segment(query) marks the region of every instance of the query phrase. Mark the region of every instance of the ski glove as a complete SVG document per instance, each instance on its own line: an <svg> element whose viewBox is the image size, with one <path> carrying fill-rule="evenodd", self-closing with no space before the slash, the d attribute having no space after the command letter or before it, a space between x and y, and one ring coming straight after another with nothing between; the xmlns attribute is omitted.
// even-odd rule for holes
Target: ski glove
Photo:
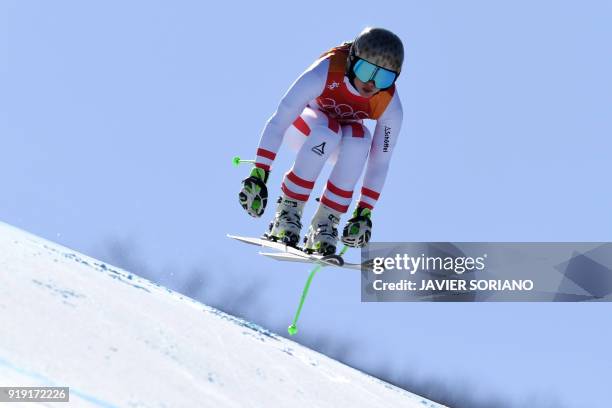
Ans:
<svg viewBox="0 0 612 408"><path fill-rule="evenodd" d="M348 246L356 248L360 248L364 246L369 242L371 235L372 222L371 221L371 210L363 207L357 207L354 212L352 218L348 220L346 225L343 230L341 241Z"/></svg>
<svg viewBox="0 0 612 408"><path fill-rule="evenodd" d="M253 217L260 217L263 215L267 202L268 194L266 184L270 172L254 166L248 178L242 181L242 188L239 194L239 201L242 207Z"/></svg>

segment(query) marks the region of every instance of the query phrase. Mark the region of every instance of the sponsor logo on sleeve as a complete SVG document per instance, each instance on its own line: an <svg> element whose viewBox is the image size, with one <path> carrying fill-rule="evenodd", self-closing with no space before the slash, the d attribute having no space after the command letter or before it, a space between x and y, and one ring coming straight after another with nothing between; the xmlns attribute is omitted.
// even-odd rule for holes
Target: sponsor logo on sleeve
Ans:
<svg viewBox="0 0 612 408"><path fill-rule="evenodd" d="M390 127L385 125L384 128L384 137L383 148L383 152L388 152L390 144L389 140L390 138L391 129Z"/></svg>

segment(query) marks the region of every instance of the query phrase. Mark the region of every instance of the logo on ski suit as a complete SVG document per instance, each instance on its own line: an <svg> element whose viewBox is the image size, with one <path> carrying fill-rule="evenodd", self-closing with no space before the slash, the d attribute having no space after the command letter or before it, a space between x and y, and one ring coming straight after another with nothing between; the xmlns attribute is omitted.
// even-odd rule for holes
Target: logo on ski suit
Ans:
<svg viewBox="0 0 612 408"><path fill-rule="evenodd" d="M321 156L325 154L324 150L326 142L324 142L320 144L313 147L312 147L311 151L320 156Z"/></svg>
<svg viewBox="0 0 612 408"><path fill-rule="evenodd" d="M317 102L324 111L330 114L334 117L339 119L350 120L355 120L368 119L369 117L368 113L360 110L356 112L351 105L347 104L337 104L336 100L329 98L320 98Z"/></svg>

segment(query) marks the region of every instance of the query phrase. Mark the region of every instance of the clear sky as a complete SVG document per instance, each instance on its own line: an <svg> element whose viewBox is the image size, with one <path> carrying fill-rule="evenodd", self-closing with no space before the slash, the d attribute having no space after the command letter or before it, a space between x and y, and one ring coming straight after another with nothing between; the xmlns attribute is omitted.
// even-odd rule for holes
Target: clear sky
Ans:
<svg viewBox="0 0 612 408"><path fill-rule="evenodd" d="M405 42L406 60L398 85L404 108L404 124L385 189L373 215L373 239L380 241L612 241L611 189L612 4L605 1L525 1L286 2L104 1L0 1L0 184L0 220L89 254L99 253L107 241L130 241L150 266L172 271L159 278L170 283L180 272L201 264L228 282L250 280L263 283L259 299L269 319L284 327L290 320L308 270L260 258L253 249L228 240L225 233L258 235L266 228L271 211L259 221L249 218L237 205L237 192L249 169L230 166L231 156L252 157L264 123L289 85L323 51L353 37L367 24L393 29ZM553 396L568 407L609 407L612 328L610 304L360 304L358 275L350 271L330 270L317 276L300 329L351 341L360 352L360 363L390 367L397 371L464 384L484 395L495 395L519 403ZM282 149L269 182L272 197L277 194L281 176L291 163L291 154Z"/></svg>

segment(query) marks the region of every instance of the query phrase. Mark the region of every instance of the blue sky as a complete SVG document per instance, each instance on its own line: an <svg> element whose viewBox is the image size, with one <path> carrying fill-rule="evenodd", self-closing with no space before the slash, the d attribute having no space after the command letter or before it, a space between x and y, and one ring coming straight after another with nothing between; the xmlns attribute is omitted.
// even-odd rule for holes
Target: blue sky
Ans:
<svg viewBox="0 0 612 408"><path fill-rule="evenodd" d="M387 183L374 214L373 239L381 241L611 241L610 176L612 81L611 27L612 7L608 1L420 2L328 2L208 3L189 1L76 2L4 1L0 4L0 177L3 193L0 215L1 220L92 255L109 239L131 241L148 264L180 271L201 263L227 280L252 279L264 284L260 292L270 320L289 321L308 271L257 257L255 251L225 238L226 233L258 235L266 228L269 215L253 221L238 207L236 193L249 169L230 166L231 156L252 157L264 123L289 85L323 50L354 37L365 25L389 27L405 41L406 61L398 85L404 108L404 124ZM301 330L351 338L361 350L362 361L374 364L392 360L394 368L454 382L461 378L484 395L495 394L518 400L552 394L568 406L602 407L608 399L611 331L609 304L360 304L358 276L350 271L326 271L318 276L303 316ZM269 184L273 197L293 156L281 149ZM179 277L169 274L159 278L168 282Z"/></svg>

